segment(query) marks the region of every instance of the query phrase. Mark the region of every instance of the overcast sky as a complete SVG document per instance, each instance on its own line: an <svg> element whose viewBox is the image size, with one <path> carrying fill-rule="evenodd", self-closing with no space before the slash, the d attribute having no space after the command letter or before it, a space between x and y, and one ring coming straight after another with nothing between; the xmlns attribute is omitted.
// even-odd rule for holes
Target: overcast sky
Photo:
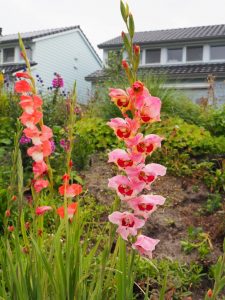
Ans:
<svg viewBox="0 0 225 300"><path fill-rule="evenodd" d="M0 0L0 25L3 29L3 35L12 33L68 26L76 25L80 25L82 29L96 49L98 44L110 39L119 35L124 28L119 8L120 0ZM129 0L127 1L134 16L136 27L136 31L144 31L158 29L164 29L204 25L225 24L225 0ZM97 52L101 55L101 50Z"/></svg>

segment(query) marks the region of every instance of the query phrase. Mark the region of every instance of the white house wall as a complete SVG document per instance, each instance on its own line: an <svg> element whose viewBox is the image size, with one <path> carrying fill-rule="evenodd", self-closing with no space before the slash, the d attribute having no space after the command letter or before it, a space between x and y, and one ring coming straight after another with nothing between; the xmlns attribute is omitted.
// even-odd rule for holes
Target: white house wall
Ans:
<svg viewBox="0 0 225 300"><path fill-rule="evenodd" d="M93 72L101 66L100 62L98 61L93 52L82 35L79 31L74 31L59 35L51 36L50 37L36 40L32 55L34 61L39 64L33 67L34 73L40 75L44 82L45 88L52 86L52 80L55 72L59 73L64 79L64 89L69 92L72 89L75 79L77 83L78 102L82 103L86 103L88 98L88 94L91 88L91 84L84 79L84 77Z"/></svg>

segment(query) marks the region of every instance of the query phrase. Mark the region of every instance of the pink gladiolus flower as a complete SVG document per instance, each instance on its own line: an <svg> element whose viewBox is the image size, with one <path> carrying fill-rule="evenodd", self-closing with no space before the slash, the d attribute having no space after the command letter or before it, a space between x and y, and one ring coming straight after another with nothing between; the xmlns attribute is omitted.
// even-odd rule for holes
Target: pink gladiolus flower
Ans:
<svg viewBox="0 0 225 300"><path fill-rule="evenodd" d="M108 162L112 162L116 164L119 168L123 169L129 167L133 167L131 166L136 165L142 161L142 155L137 153L128 153L124 150L120 149L115 149L109 153L109 158Z"/></svg>
<svg viewBox="0 0 225 300"><path fill-rule="evenodd" d="M150 238L146 236L142 235L139 235L137 238L137 240L132 246L133 249L135 249L142 255L149 256L147 257L152 258L152 251L156 250L155 249L155 247L159 242L159 240Z"/></svg>
<svg viewBox="0 0 225 300"><path fill-rule="evenodd" d="M80 194L81 192L82 194L82 186L78 184L70 184L72 185L66 184L68 185L63 185L59 187L59 191L60 195L64 196L64 193L66 197L70 198L75 197L75 196Z"/></svg>
<svg viewBox="0 0 225 300"><path fill-rule="evenodd" d="M161 147L161 142L163 139L159 136L154 134L146 135L144 138L142 134L139 134L134 137L125 141L128 147L132 148L136 151L145 155L150 155L156 148Z"/></svg>
<svg viewBox="0 0 225 300"><path fill-rule="evenodd" d="M151 123L156 121L160 121L160 117L161 103L160 99L156 97L149 96L144 99L144 103L141 109L137 114L142 122L145 123Z"/></svg>
<svg viewBox="0 0 225 300"><path fill-rule="evenodd" d="M137 229L138 229L144 226L145 222L145 221L134 216L132 213L126 212L120 213L122 212L113 212L112 214L108 216L110 222L114 224L118 225L118 227L117 231L121 236L124 240L127 240L128 235L130 235L135 236L137 233Z"/></svg>
<svg viewBox="0 0 225 300"><path fill-rule="evenodd" d="M22 124L29 128L34 128L34 124L35 125L41 120L43 115L42 112L36 110L31 114L29 114L25 112L24 111L20 118Z"/></svg>
<svg viewBox="0 0 225 300"><path fill-rule="evenodd" d="M130 99L128 95L124 90L120 89L118 89L110 88L110 91L109 96L110 96L112 101L120 108L122 112L124 112L130 109L131 103L130 104Z"/></svg>
<svg viewBox="0 0 225 300"><path fill-rule="evenodd" d="M35 179L44 174L47 170L47 166L45 162L43 161L39 161L41 162L34 162L33 165L33 169L34 177Z"/></svg>
<svg viewBox="0 0 225 300"><path fill-rule="evenodd" d="M47 187L49 183L48 180L40 179L36 179L38 180L34 180L34 184L33 185L36 192L38 193L43 189Z"/></svg>
<svg viewBox="0 0 225 300"><path fill-rule="evenodd" d="M148 218L150 214L151 214L157 209L157 205L163 205L165 201L165 198L161 196L157 195L142 195L138 197L132 199L127 202L132 209L134 210L135 214L143 217L146 219Z"/></svg>
<svg viewBox="0 0 225 300"><path fill-rule="evenodd" d="M50 141L44 141L42 144L33 146L33 147L28 148L27 153L28 155L32 157L32 158L35 162L39 162L43 161L44 157L48 157L51 153L52 152L51 148L51 144Z"/></svg>
<svg viewBox="0 0 225 300"><path fill-rule="evenodd" d="M146 183L146 188L150 188L150 184L156 180L157 176L164 176L166 173L166 168L163 166L159 164L152 163L147 165L141 164L135 167L125 169L126 172L129 177L134 177L141 181Z"/></svg>
<svg viewBox="0 0 225 300"><path fill-rule="evenodd" d="M125 120L121 118L113 118L115 119L111 119L111 121L107 123L114 131L118 138L121 139L126 139L131 137L135 135L137 131L140 126L139 122L136 120L128 118L125 118Z"/></svg>
<svg viewBox="0 0 225 300"><path fill-rule="evenodd" d="M37 207L36 210L36 215L42 215L46 212L53 209L52 208L51 206L39 206L41 207Z"/></svg>
<svg viewBox="0 0 225 300"><path fill-rule="evenodd" d="M29 83L25 80L19 80L21 81L17 81L15 84L14 88L16 93L22 93L31 92L31 87Z"/></svg>
<svg viewBox="0 0 225 300"><path fill-rule="evenodd" d="M116 190L117 193L119 197L123 200L127 200L132 198L142 191L145 186L145 183L143 182L133 180L129 180L128 177L121 175L117 175L108 180L109 181L108 186L108 187L113 189Z"/></svg>

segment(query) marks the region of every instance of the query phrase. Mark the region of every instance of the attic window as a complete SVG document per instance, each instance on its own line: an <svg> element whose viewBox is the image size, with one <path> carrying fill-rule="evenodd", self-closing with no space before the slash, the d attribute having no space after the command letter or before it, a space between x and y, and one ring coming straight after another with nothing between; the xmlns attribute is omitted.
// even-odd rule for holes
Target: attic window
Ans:
<svg viewBox="0 0 225 300"><path fill-rule="evenodd" d="M161 49L147 49L146 52L146 64L151 63L160 63L161 51Z"/></svg>
<svg viewBox="0 0 225 300"><path fill-rule="evenodd" d="M192 47L187 47L187 61L202 61L203 55L203 47L201 46L194 46Z"/></svg>
<svg viewBox="0 0 225 300"><path fill-rule="evenodd" d="M4 49L3 50L3 63L14 62L14 55L15 53L14 48L6 48Z"/></svg>
<svg viewBox="0 0 225 300"><path fill-rule="evenodd" d="M224 60L225 58L225 45L222 45L218 46L211 46L210 53L210 59L213 60L220 60L220 59Z"/></svg>
<svg viewBox="0 0 225 300"><path fill-rule="evenodd" d="M167 49L167 61L171 63L182 62L182 60L183 48L174 48L172 49Z"/></svg>

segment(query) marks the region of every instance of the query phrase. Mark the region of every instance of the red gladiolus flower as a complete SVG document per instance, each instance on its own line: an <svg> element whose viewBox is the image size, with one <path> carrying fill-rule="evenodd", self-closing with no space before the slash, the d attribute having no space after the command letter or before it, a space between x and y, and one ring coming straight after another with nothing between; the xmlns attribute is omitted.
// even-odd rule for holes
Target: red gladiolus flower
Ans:
<svg viewBox="0 0 225 300"><path fill-rule="evenodd" d="M69 204L67 208L68 216L69 219L72 219L74 214L76 213L78 204L75 202L71 203L70 206ZM65 214L64 206L62 206L57 209L57 214L62 218L64 218Z"/></svg>
<svg viewBox="0 0 225 300"><path fill-rule="evenodd" d="M20 93L32 92L31 91L31 87L29 83L25 80L19 80L21 81L17 81L15 84L15 88L14 86L15 92Z"/></svg>
<svg viewBox="0 0 225 300"><path fill-rule="evenodd" d="M60 195L64 196L64 193L66 197L70 198L74 197L78 195L82 192L82 186L78 184L72 184L70 185L66 184L68 185L63 185L59 187L59 191Z"/></svg>

